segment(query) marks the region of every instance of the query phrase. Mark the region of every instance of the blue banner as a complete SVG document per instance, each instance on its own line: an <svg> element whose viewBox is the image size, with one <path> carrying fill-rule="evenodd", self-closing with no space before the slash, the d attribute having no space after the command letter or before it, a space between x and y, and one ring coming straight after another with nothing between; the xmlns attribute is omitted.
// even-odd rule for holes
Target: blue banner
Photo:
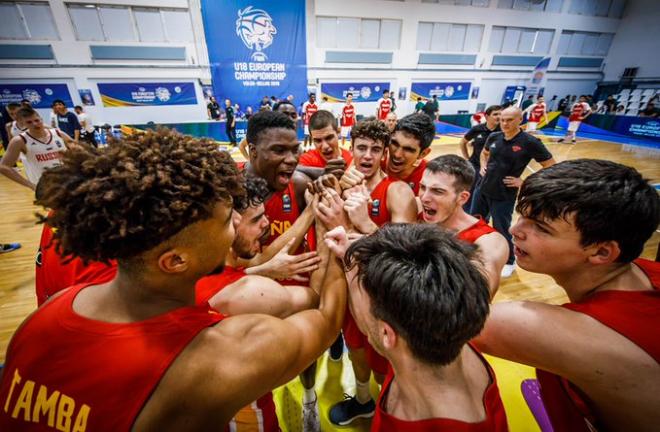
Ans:
<svg viewBox="0 0 660 432"><path fill-rule="evenodd" d="M321 83L321 97L328 97L329 102L345 102L347 93L352 93L353 97L353 102L377 102L382 96L383 90L390 90L390 83L386 82L372 82L354 83Z"/></svg>
<svg viewBox="0 0 660 432"><path fill-rule="evenodd" d="M20 103L22 99L27 99L35 109L44 109L51 108L53 101L59 99L63 101L67 107L74 107L73 101L66 84L0 84L0 104L5 105L12 102L16 103Z"/></svg>
<svg viewBox="0 0 660 432"><path fill-rule="evenodd" d="M195 105L197 102L194 83L190 82L169 82L165 83L99 83L98 87L104 107L160 106L179 105Z"/></svg>
<svg viewBox="0 0 660 432"><path fill-rule="evenodd" d="M581 132L586 125L591 125L601 129L622 135L655 140L660 142L660 119L647 117L621 116L597 114L591 114L580 127Z"/></svg>
<svg viewBox="0 0 660 432"><path fill-rule="evenodd" d="M459 100L469 100L471 84L470 82L413 82L410 95L410 101L416 101L420 97L425 100L431 99L436 94L438 101Z"/></svg>
<svg viewBox="0 0 660 432"><path fill-rule="evenodd" d="M293 94L296 106L307 99L305 0L290 0L278 2L263 0L238 0L232 1L202 0L202 12L215 96L220 100L227 98L243 107L252 106L255 112L258 111L259 103L264 96L274 96L281 99Z"/></svg>

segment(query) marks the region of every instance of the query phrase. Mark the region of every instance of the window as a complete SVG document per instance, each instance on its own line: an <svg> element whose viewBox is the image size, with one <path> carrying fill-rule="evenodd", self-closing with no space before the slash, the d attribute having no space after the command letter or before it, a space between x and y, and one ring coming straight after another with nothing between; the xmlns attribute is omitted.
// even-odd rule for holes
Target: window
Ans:
<svg viewBox="0 0 660 432"><path fill-rule="evenodd" d="M138 31L140 41L151 42L162 42L166 41L165 35L162 22L161 14L158 9L142 9L134 8L133 11L136 24Z"/></svg>
<svg viewBox="0 0 660 432"><path fill-rule="evenodd" d="M422 51L442 52L446 51L453 52L478 52L480 48L484 26L469 24L433 23L421 22L418 27L417 42L417 50Z"/></svg>
<svg viewBox="0 0 660 432"><path fill-rule="evenodd" d="M567 12L574 14L618 18L622 17L622 13L625 6L625 0L571 0L571 3Z"/></svg>
<svg viewBox="0 0 660 432"><path fill-rule="evenodd" d="M490 3L490 0L422 0L422 3L430 3L446 5L474 6L479 7L488 7Z"/></svg>
<svg viewBox="0 0 660 432"><path fill-rule="evenodd" d="M188 10L178 9L164 9L101 5L68 4L69 14L78 40L93 41L130 41L153 42L194 42L194 35Z"/></svg>
<svg viewBox="0 0 660 432"><path fill-rule="evenodd" d="M133 21L131 17L130 9L126 7L100 6L98 10L106 40L111 41L135 41L136 38Z"/></svg>
<svg viewBox="0 0 660 432"><path fill-rule="evenodd" d="M497 7L501 9L510 9L528 11L533 11L537 12L541 11L552 12L560 12L564 0L498 0L498 4Z"/></svg>
<svg viewBox="0 0 660 432"><path fill-rule="evenodd" d="M554 34L554 30L523 28L494 26L492 30L489 46L489 51L497 53L520 53L547 54L550 50L550 48Z"/></svg>
<svg viewBox="0 0 660 432"><path fill-rule="evenodd" d="M389 20L331 17L317 17L317 46L324 48L334 48L353 49L357 46L361 49L398 49L400 45L401 20Z"/></svg>
<svg viewBox="0 0 660 432"><path fill-rule="evenodd" d="M57 31L49 4L45 3L3 3L0 3L0 38L5 39L55 40L60 39Z"/></svg>
<svg viewBox="0 0 660 432"><path fill-rule="evenodd" d="M613 34L607 33L577 32L571 31L563 31L561 35L558 50L558 54L580 55L593 56L602 56L607 55L613 38Z"/></svg>

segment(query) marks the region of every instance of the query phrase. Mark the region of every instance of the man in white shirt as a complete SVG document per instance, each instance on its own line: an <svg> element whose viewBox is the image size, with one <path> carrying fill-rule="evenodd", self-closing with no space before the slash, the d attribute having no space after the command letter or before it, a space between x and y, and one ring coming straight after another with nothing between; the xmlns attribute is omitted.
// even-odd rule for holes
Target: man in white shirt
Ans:
<svg viewBox="0 0 660 432"><path fill-rule="evenodd" d="M96 147L97 143L94 135L95 129L92 118L89 114L85 112L82 106L78 105L74 107L75 111L82 129L81 138L85 141Z"/></svg>

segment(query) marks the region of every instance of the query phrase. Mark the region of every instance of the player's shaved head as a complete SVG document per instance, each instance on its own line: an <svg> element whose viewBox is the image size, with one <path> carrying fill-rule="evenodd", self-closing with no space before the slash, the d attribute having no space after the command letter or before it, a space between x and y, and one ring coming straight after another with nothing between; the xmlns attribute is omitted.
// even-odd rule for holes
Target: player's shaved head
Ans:
<svg viewBox="0 0 660 432"><path fill-rule="evenodd" d="M522 119L523 115L523 113L521 109L517 107L508 107L502 111L502 117L506 116L515 118L519 118Z"/></svg>

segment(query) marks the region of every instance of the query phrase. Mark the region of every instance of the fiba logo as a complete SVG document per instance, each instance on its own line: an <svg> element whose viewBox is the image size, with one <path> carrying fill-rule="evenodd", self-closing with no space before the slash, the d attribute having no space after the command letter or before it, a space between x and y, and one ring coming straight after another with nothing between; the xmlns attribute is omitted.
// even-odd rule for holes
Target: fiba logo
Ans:
<svg viewBox="0 0 660 432"><path fill-rule="evenodd" d="M166 88L162 87L159 87L155 89L155 94L158 99L163 102L167 102L170 99L171 95L170 91Z"/></svg>
<svg viewBox="0 0 660 432"><path fill-rule="evenodd" d="M261 9L254 9L252 5L246 8L238 11L238 18L236 21L236 32L247 48L254 51L251 57L252 61L266 61L268 56L262 51L273 43L275 33L277 35L277 30L273 23L272 19L268 13Z"/></svg>
<svg viewBox="0 0 660 432"><path fill-rule="evenodd" d="M31 105L35 105L41 102L42 98L38 91L31 89L26 89L21 93L23 94L23 98L28 100L29 101Z"/></svg>

